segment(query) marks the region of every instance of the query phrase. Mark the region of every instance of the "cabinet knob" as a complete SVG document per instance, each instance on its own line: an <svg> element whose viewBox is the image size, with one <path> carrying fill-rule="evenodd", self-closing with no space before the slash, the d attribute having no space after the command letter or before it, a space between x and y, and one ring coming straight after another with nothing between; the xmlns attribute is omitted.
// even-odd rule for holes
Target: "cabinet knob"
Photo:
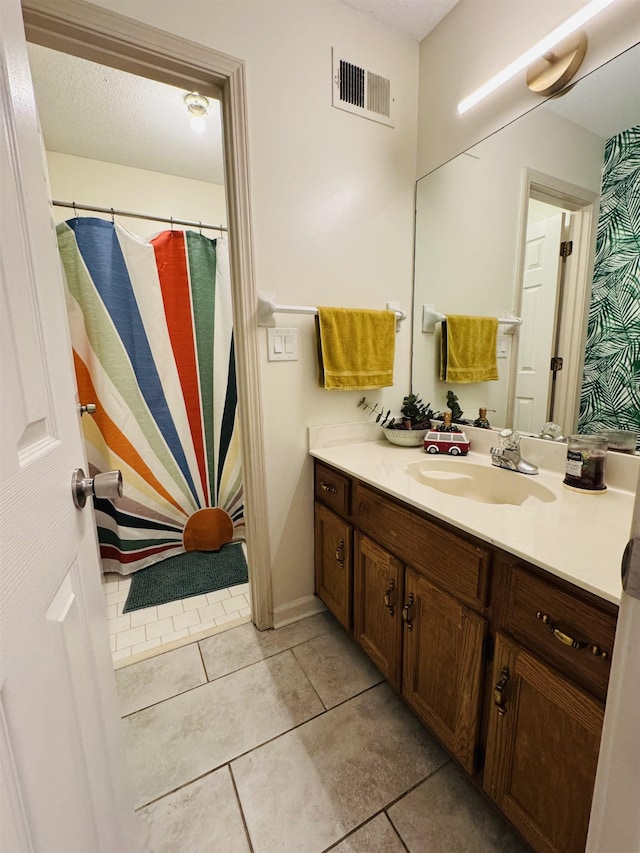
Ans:
<svg viewBox="0 0 640 853"><path fill-rule="evenodd" d="M499 715L504 716L506 712L505 699L504 690L510 678L509 668L505 666L502 670L498 683L495 685L493 693L493 703L497 706Z"/></svg>
<svg viewBox="0 0 640 853"><path fill-rule="evenodd" d="M320 486L323 491L330 494L337 494L337 488L332 484L321 481Z"/></svg>
<svg viewBox="0 0 640 853"><path fill-rule="evenodd" d="M336 560L339 564L341 569L345 568L344 567L343 550L344 552L344 540L341 538L335 552L335 556Z"/></svg>

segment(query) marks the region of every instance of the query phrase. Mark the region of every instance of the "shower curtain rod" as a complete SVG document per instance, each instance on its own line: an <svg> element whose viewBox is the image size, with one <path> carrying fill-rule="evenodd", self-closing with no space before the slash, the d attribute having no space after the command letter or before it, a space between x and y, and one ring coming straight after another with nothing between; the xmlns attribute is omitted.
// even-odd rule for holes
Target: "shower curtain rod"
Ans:
<svg viewBox="0 0 640 853"><path fill-rule="evenodd" d="M134 218L174 225L182 225L195 228L228 232L227 228L223 226L216 226L192 221L141 214L117 209L86 205L56 200L52 200L52 204L55 206L73 209L75 212L79 210L93 212L108 214L112 216L118 216Z"/></svg>

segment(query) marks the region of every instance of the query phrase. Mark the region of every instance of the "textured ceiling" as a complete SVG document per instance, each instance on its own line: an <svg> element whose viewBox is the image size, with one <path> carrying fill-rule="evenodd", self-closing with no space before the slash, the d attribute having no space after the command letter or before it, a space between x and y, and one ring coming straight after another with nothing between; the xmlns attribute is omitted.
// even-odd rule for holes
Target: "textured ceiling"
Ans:
<svg viewBox="0 0 640 853"><path fill-rule="evenodd" d="M197 134L191 129L181 90L30 43L29 55L40 120L47 149L53 151L209 182L224 184L219 103L212 100L204 134ZM420 41L455 4L458 0L339 0L344 4Z"/></svg>
<svg viewBox="0 0 640 853"><path fill-rule="evenodd" d="M342 4L350 7L357 11L367 15L392 28L405 33L418 41L422 40L456 4L459 0L339 0Z"/></svg>
<svg viewBox="0 0 640 853"><path fill-rule="evenodd" d="M191 128L182 90L40 46L28 44L29 58L40 120L47 150L69 154L223 185L220 111L218 102L211 100L204 133L197 133Z"/></svg>

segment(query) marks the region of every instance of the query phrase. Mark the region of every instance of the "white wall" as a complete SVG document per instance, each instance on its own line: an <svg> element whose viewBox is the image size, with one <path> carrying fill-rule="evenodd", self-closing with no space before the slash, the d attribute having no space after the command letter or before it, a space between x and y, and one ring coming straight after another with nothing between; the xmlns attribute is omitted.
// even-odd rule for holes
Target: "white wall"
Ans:
<svg viewBox="0 0 640 853"><path fill-rule="evenodd" d="M47 151L47 160L52 199L159 216L226 226L226 211L224 187L218 185L51 151ZM140 237L148 238L169 226L133 218L115 218L120 225ZM56 224L74 216L73 210L54 206L53 213ZM80 213L80 215L94 215L110 219L106 214ZM206 231L207 236L216 237L216 231Z"/></svg>
<svg viewBox="0 0 640 853"><path fill-rule="evenodd" d="M538 104L541 99L526 88L524 73L514 78L471 110L461 116L457 113L457 104L585 4L588 0L461 0L420 44L419 130L418 135L418 177L424 175ZM638 42L640 8L638 0L617 0L611 6L585 26L589 42L586 58L576 77L578 79Z"/></svg>
<svg viewBox="0 0 640 853"><path fill-rule="evenodd" d="M503 316L506 311L517 313L520 285L518 264L521 234L527 205L522 193L526 167L553 178L561 179L594 194L599 194L606 141L542 107L473 147L468 156L459 156L417 182L415 305L433 304L441 313ZM480 405L496 411L489 419L495 425L506 424L510 357L498 359L499 381L451 386L438 379L440 333L426 334L421 331L421 312L416 310L414 320L414 353L413 368L414 390L440 410L445 406L447 388L453 387L465 416L475 418Z"/></svg>
<svg viewBox="0 0 640 853"><path fill-rule="evenodd" d="M99 0L101 6L245 60L246 64L253 227L257 288L275 293L279 303L381 308L391 298L410 308L412 289L413 243L413 200L416 165L418 44L335 2L282 2L246 0L240 2ZM267 363L266 329L258 329L262 359L260 376L264 409L263 423L253 425L265 442L275 618L287 619L286 604L313 594L313 535L312 466L306 451L306 425L352 421L364 417L357 405L360 393L326 392L317 387L313 318L281 315L280 323L300 329L300 361ZM391 128L331 108L331 49L334 44L389 71L395 95L396 127ZM409 389L410 327L407 321L396 338L395 387L369 395L396 410Z"/></svg>

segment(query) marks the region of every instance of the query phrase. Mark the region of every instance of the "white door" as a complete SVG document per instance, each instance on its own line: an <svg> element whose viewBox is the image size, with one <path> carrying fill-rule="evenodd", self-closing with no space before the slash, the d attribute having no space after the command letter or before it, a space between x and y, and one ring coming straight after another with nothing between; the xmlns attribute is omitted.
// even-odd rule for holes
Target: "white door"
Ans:
<svg viewBox="0 0 640 853"><path fill-rule="evenodd" d="M521 311L522 323L519 334L514 420L514 427L520 431L539 433L540 428L548 419L548 401L551 375L550 362L554 342L556 306L560 264L560 249L563 214L559 213L546 219L532 223L527 228L524 271L523 275Z"/></svg>
<svg viewBox="0 0 640 853"><path fill-rule="evenodd" d="M63 853L136 850L137 846L124 757L91 508L75 509L70 492L73 468L85 467L61 280L49 208L45 169L29 72L19 0L0 0L0 194L2 239L0 243L0 387L2 404L0 442L0 536L1 558L0 665L0 850L15 853L31 850Z"/></svg>

